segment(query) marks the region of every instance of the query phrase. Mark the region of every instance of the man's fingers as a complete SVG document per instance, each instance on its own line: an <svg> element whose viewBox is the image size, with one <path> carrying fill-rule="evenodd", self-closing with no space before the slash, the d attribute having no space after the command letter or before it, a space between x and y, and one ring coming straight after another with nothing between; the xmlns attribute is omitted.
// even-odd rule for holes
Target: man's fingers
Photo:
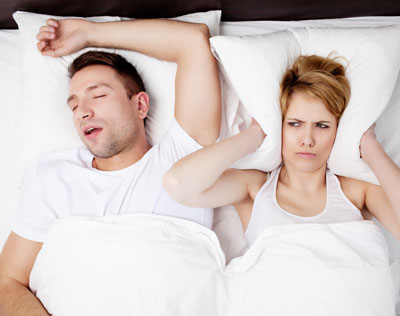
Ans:
<svg viewBox="0 0 400 316"><path fill-rule="evenodd" d="M40 53L44 56L57 57L59 56L57 55L56 55L55 51L50 49L49 50L45 50Z"/></svg>
<svg viewBox="0 0 400 316"><path fill-rule="evenodd" d="M39 34L41 32L48 32L53 33L55 32L55 28L54 27L45 25L46 26L41 26L39 30Z"/></svg>
<svg viewBox="0 0 400 316"><path fill-rule="evenodd" d="M53 49L49 47L47 49L45 48L41 53L43 56L58 57L66 55L65 49L60 48L54 49Z"/></svg>
<svg viewBox="0 0 400 316"><path fill-rule="evenodd" d="M38 33L36 37L38 41L42 41L45 40L43 41L53 40L55 37L56 36L55 33L49 32L42 32Z"/></svg>
<svg viewBox="0 0 400 316"><path fill-rule="evenodd" d="M46 22L47 25L49 26L58 27L58 23L57 20L53 19L48 19Z"/></svg>
<svg viewBox="0 0 400 316"><path fill-rule="evenodd" d="M42 52L45 47L46 47L47 43L45 41L41 41L37 43L37 49L40 51L38 52Z"/></svg>

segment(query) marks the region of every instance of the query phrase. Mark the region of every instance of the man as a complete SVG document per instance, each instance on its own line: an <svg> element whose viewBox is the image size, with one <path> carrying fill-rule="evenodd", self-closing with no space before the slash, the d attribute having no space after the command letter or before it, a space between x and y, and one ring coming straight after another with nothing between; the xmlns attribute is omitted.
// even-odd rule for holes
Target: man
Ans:
<svg viewBox="0 0 400 316"><path fill-rule="evenodd" d="M49 315L34 294L29 291L29 278L34 262L49 229L56 219L71 215L93 216L123 214L137 212L161 214L185 218L210 227L212 219L211 210L187 208L172 201L163 189L161 183L163 174L179 158L205 145L213 143L218 137L220 125L220 92L217 66L209 47L209 32L205 25L163 20L143 20L103 23L93 23L78 19L54 20L50 19L37 35L39 51L44 55L55 57L72 53L86 46L93 46L119 48L137 51L153 57L177 63L175 98L175 120L160 143L151 148L145 137L144 121L149 107L149 98L137 79L120 58L114 55L90 53L77 59L71 67L71 77L68 105L73 112L74 124L86 148L63 151L42 156L28 174L24 185L21 203L12 224L12 231L0 256L0 315ZM122 63L122 70L114 66Z"/></svg>

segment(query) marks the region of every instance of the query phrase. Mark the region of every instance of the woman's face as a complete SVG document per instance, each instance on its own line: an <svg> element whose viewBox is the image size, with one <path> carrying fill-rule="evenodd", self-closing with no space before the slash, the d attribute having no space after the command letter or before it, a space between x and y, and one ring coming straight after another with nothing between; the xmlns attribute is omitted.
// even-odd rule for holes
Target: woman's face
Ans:
<svg viewBox="0 0 400 316"><path fill-rule="evenodd" d="M282 154L285 165L289 165L302 172L313 172L326 165L329 156L335 139L337 128L337 121L334 115L328 111L321 99L302 92L294 92L290 99L287 111L283 119L282 134Z"/></svg>

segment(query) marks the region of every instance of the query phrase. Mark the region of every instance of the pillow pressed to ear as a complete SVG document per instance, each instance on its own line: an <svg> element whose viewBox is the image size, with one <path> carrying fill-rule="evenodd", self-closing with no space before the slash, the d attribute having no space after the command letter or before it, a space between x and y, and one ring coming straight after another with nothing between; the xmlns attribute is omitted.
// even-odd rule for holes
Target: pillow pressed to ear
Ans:
<svg viewBox="0 0 400 316"><path fill-rule="evenodd" d="M70 63L78 56L84 52L93 48L86 48L71 55L55 58L42 56L36 49L36 36L41 26L45 24L48 18L62 19L66 17L44 15L17 11L13 16L19 27L21 40L22 68L22 74L21 101L18 108L15 138L16 149L15 151L17 171L16 177L18 182L28 163L43 152L80 146L82 144L72 124L72 113L68 108L66 104L69 80L67 70ZM126 50L94 48L97 50L104 50L117 53L123 56L136 67L150 96L150 108L146 125L146 131L149 141L153 144L158 141L168 127L173 117L174 103L176 64L152 58L136 52ZM211 12L189 14L175 19L184 21L207 24L213 36L218 34L221 11L209 11ZM126 20L129 18L111 17L94 17L87 20L99 22Z"/></svg>
<svg viewBox="0 0 400 316"><path fill-rule="evenodd" d="M284 73L299 55L317 55L326 57L332 52L345 58L346 74L351 86L351 96L350 101L340 121L335 143L327 166L336 174L355 178L377 184L376 177L366 164L360 157L359 145L362 135L379 117L391 98L400 67L400 26L386 26L374 28L311 28L295 29L262 35L250 36L219 36L211 39L212 48L222 67L228 81L233 87L248 113L259 122L267 135L266 140L258 150L242 159L236 166L242 168L256 168L266 171L274 170L281 162L281 113L279 103L279 88L281 79ZM226 108L227 116L234 116L234 113L229 113L230 109Z"/></svg>

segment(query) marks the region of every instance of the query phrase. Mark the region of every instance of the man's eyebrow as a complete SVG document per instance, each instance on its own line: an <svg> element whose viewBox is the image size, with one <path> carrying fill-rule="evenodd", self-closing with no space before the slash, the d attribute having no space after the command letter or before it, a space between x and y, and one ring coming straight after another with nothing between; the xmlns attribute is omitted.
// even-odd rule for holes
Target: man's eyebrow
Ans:
<svg viewBox="0 0 400 316"><path fill-rule="evenodd" d="M68 98L67 103L68 105L70 101L76 98L76 95L70 95Z"/></svg>
<svg viewBox="0 0 400 316"><path fill-rule="evenodd" d="M87 93L95 89L103 86L108 88L111 89L113 88L109 85L105 83L99 83L94 85L93 85L89 87L85 90L85 93ZM72 100L76 98L76 95L72 94L74 95L70 95L67 100L67 104Z"/></svg>

